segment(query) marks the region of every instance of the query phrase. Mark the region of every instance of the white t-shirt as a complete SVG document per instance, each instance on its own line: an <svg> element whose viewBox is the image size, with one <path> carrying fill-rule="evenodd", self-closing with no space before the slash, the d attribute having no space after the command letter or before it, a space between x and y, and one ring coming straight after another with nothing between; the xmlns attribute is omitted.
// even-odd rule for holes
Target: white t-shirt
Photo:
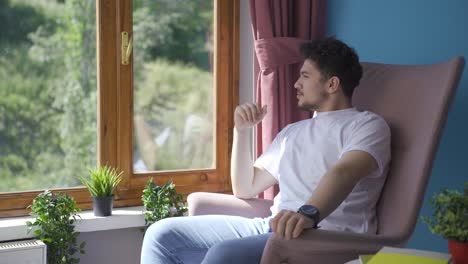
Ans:
<svg viewBox="0 0 468 264"><path fill-rule="evenodd" d="M349 231L363 233L376 233L377 226L376 211L375 207L387 174L390 157L390 129L384 120L376 114L366 111L361 112L353 108L326 112L316 112L312 118L291 124L281 130L267 149L255 162L255 166L262 167L275 177L279 184L280 191L274 199L274 203L271 209L273 216L283 209L297 211L311 196L323 175L348 151L357 150L365 151L374 157L379 168L360 180L349 195L339 206L336 210L320 222L319 226L323 229Z"/></svg>

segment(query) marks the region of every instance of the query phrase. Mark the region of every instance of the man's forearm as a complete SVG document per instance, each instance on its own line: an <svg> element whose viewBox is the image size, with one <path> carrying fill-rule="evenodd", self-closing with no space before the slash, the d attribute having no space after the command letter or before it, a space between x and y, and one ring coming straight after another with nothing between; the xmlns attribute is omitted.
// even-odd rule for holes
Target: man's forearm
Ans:
<svg viewBox="0 0 468 264"><path fill-rule="evenodd" d="M309 204L316 206L320 212L320 220L326 217L330 214L343 202L359 181L363 177L370 174L374 170L378 168L377 164L373 157L369 154L362 151L350 151L344 155L338 163L334 166L323 176L315 190L307 202Z"/></svg>
<svg viewBox="0 0 468 264"><path fill-rule="evenodd" d="M237 128L234 128L233 145L231 159L231 177L233 192L236 197L243 198L251 198L252 194L251 193L253 181L254 174L254 170L252 157L250 149L250 129L237 130Z"/></svg>
<svg viewBox="0 0 468 264"><path fill-rule="evenodd" d="M355 184L356 184L355 180L347 175L343 175L341 170L334 169L336 170L331 170L324 175L316 189L307 202L307 203L315 206L319 209L320 213L320 220L323 219L335 210L349 194L352 190Z"/></svg>

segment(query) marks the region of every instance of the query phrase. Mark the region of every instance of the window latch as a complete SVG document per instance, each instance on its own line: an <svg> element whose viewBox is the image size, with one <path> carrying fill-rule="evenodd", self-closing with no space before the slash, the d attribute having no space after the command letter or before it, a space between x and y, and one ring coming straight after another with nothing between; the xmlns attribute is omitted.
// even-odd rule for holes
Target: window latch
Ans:
<svg viewBox="0 0 468 264"><path fill-rule="evenodd" d="M132 37L129 38L129 33L125 31L124 31L122 32L121 33L121 61L122 65L128 65L130 61L130 57L132 52L133 44Z"/></svg>

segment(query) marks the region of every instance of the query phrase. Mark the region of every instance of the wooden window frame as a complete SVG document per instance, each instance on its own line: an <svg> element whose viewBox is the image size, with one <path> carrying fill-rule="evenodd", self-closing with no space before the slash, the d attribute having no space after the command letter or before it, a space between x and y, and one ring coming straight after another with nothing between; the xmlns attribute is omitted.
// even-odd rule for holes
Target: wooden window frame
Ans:
<svg viewBox="0 0 468 264"><path fill-rule="evenodd" d="M238 101L239 67L239 0L214 0L214 17L215 21L214 34L215 47L214 54L214 72L216 105L215 150L215 169L137 173L133 172L133 74L133 57L129 65L120 65L120 32L127 31L132 37L132 0L96 0L97 32L98 136L98 160L100 164L107 164L118 168L123 171L123 179L116 193L114 207L141 205L141 197L144 186L149 177L154 177L155 182L160 184L172 179L176 185L177 191L185 196L193 192L200 191L226 193L232 193L230 177L230 152L232 145L233 115L234 108ZM27 215L29 211L28 207L42 190L6 193L0 194L0 218ZM83 187L52 189L54 191L67 193L75 198L81 210L92 209L92 204L88 191Z"/></svg>

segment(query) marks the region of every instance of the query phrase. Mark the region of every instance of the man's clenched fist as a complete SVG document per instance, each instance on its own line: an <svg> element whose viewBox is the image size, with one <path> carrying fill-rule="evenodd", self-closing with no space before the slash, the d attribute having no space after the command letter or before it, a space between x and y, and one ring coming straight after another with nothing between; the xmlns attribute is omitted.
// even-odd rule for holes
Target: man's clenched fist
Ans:
<svg viewBox="0 0 468 264"><path fill-rule="evenodd" d="M245 129L250 128L258 124L265 116L267 112L267 106L260 107L260 105L251 103L246 103L236 107L234 115L234 120L236 129L241 130Z"/></svg>

